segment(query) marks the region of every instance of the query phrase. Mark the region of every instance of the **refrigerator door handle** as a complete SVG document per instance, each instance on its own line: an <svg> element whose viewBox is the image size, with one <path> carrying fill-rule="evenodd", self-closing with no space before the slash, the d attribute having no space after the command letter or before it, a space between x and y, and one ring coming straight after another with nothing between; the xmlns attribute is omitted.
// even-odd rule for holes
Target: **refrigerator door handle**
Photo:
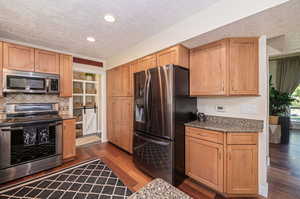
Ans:
<svg viewBox="0 0 300 199"><path fill-rule="evenodd" d="M145 122L147 125L147 119L148 121L147 114L147 110L148 112L147 107L147 100L146 102L147 98L146 96L147 94L147 90L148 76L147 71L143 71L145 72L146 79L145 77L144 90L144 100L143 98L144 102L144 110L145 118Z"/></svg>
<svg viewBox="0 0 300 199"><path fill-rule="evenodd" d="M147 80L146 91L145 96L146 100L144 101L146 101L145 105L146 109L146 121L147 119L146 123L146 125L149 120L150 116L149 113L150 115L149 106L149 91L151 79L151 74L149 70L146 71L147 76ZM147 128L148 130L148 125Z"/></svg>

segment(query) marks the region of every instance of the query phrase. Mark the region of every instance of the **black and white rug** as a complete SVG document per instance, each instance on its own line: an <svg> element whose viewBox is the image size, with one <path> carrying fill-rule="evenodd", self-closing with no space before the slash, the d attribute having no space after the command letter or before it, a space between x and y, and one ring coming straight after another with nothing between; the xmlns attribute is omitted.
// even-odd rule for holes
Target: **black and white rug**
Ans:
<svg viewBox="0 0 300 199"><path fill-rule="evenodd" d="M104 199L108 198L113 199L123 199L133 194L114 173L101 160L97 159L81 164L47 176L13 186L7 189L0 191L0 199L11 199L24 198L28 199L32 198L51 199Z"/></svg>

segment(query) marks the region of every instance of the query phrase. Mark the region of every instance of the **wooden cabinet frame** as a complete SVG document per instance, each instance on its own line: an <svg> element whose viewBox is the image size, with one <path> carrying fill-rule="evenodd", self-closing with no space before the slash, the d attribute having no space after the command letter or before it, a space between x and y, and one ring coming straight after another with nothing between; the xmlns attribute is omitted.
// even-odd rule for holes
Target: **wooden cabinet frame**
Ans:
<svg viewBox="0 0 300 199"><path fill-rule="evenodd" d="M190 58L190 96L196 96L257 96L259 93L259 83L258 42L258 38L229 38L218 41L191 49ZM218 67L216 60L220 62Z"/></svg>
<svg viewBox="0 0 300 199"><path fill-rule="evenodd" d="M217 132L191 127L186 127L186 152L186 175L203 184L228 197L245 196L257 196L258 192L258 133L243 133L237 132L233 133ZM213 180L209 180L202 176L201 171L208 171L212 169L207 165L212 165L215 167L222 168L222 171L218 170L212 178ZM213 154L207 147L218 149L222 152L222 157L219 161L214 158L214 154L216 157L216 152ZM204 161L210 161L210 164L201 164L202 159ZM213 183L217 175L220 183ZM195 157L197 153L204 155L197 157ZM202 157L207 153L211 154L206 157ZM191 169L191 164L195 164L193 166L194 170ZM213 135L208 135L211 131ZM200 168L205 166L208 168ZM224 137L220 136L222 133ZM191 147L195 147L192 150ZM198 152L197 150L203 150ZM208 151L204 153L206 149Z"/></svg>

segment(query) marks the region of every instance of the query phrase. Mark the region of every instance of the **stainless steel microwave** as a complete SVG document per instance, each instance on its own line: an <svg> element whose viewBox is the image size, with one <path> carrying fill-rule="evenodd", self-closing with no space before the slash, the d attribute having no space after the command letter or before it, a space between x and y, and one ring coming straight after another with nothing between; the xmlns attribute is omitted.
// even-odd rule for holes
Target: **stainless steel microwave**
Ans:
<svg viewBox="0 0 300 199"><path fill-rule="evenodd" d="M19 71L3 69L3 92L6 93L25 93L52 94L59 93L59 75L42 73L30 72Z"/></svg>

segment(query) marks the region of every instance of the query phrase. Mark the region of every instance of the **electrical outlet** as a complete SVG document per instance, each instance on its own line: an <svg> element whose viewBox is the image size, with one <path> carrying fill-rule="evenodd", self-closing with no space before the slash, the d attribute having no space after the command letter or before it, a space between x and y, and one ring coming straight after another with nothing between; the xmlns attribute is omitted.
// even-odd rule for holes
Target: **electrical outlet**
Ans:
<svg viewBox="0 0 300 199"><path fill-rule="evenodd" d="M225 111L225 106L221 105L216 105L215 109L216 109L217 112L225 112L226 110Z"/></svg>

